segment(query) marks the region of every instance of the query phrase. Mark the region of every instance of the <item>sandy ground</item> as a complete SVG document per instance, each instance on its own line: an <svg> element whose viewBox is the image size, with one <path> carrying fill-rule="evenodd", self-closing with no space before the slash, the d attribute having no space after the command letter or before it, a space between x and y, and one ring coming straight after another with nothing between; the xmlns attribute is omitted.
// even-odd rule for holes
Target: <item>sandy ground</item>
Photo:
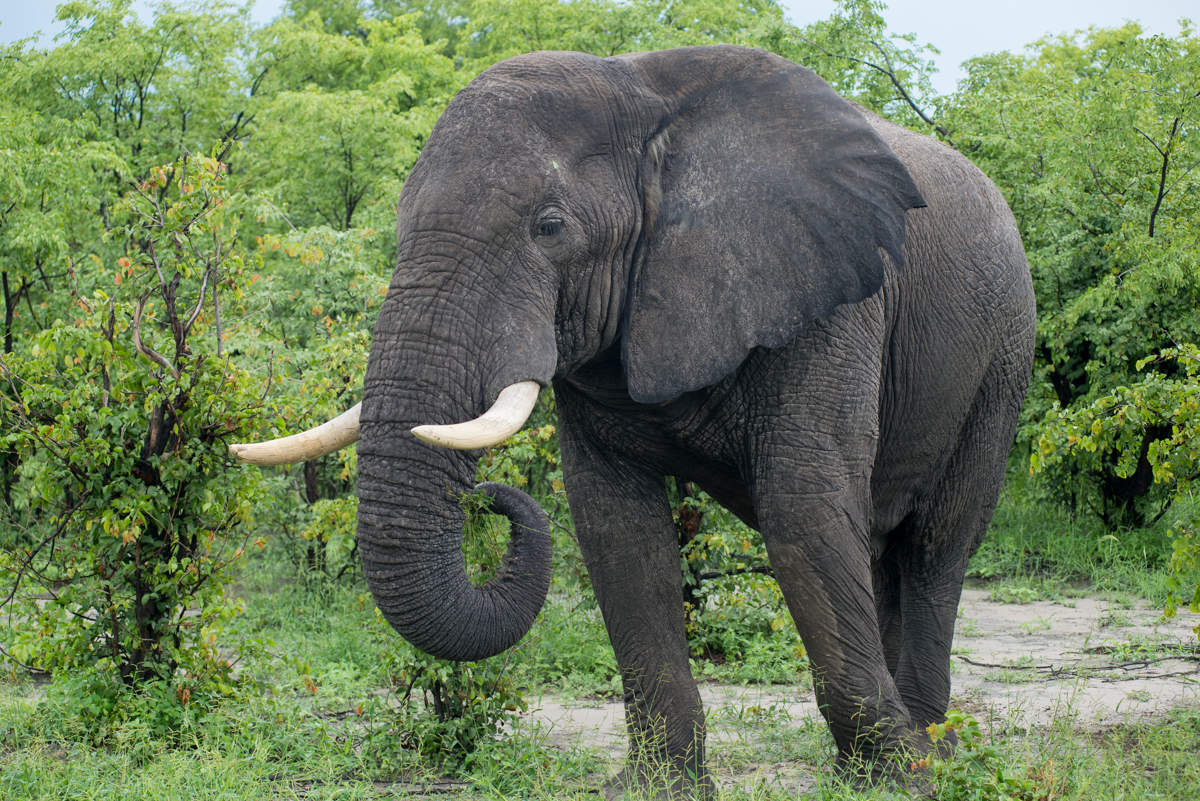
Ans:
<svg viewBox="0 0 1200 801"><path fill-rule="evenodd" d="M988 590L965 589L960 605L952 661L952 707L972 713L983 723L999 719L1022 726L1042 726L1067 714L1082 729L1102 728L1159 715L1174 707L1200 703L1200 655L1192 629L1200 616L1184 612L1172 621L1161 621L1159 612L1142 603L1127 607L1092 598L1071 599L1063 603L1043 601L1021 604L992 602ZM710 723L708 746L710 753L743 736L736 727L722 724L748 709L770 710L774 716L785 712L792 725L811 725L820 719L812 693L782 686L756 687L702 685L701 693ZM529 721L549 729L550 742L600 749L618 761L626 748L622 704L569 701L549 696L533 700ZM765 782L802 792L812 786L812 775L801 766L761 764L752 775L722 776L723 785Z"/></svg>

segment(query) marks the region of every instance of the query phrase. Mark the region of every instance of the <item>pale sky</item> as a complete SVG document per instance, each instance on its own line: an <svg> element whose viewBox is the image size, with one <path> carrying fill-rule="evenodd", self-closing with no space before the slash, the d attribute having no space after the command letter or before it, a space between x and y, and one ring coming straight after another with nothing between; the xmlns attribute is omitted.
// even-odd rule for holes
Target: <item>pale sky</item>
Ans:
<svg viewBox="0 0 1200 801"><path fill-rule="evenodd" d="M1127 20L1140 22L1148 32L1172 35L1179 34L1178 18L1186 16L1200 23L1200 4L1195 0L1152 0L1147 3L1127 0L1008 0L997 2L967 2L963 0L891 0L882 15L893 33L916 33L920 43L935 45L942 53L933 59L940 71L932 78L936 89L943 94L953 91L959 79L966 75L958 66L965 60L988 53L1006 50L1017 52L1047 34L1059 34L1089 27L1112 27L1121 25ZM779 0L794 23L803 26L830 16L837 5L833 0Z"/></svg>
<svg viewBox="0 0 1200 801"><path fill-rule="evenodd" d="M894 33L916 33L921 43L934 44L942 53L934 59L940 70L934 77L934 85L941 93L950 93L964 73L958 68L961 62L972 57L1002 50L1018 51L1044 35L1073 31L1090 25L1108 27L1136 19L1151 33L1178 34L1177 20L1185 15L1200 23L1200 7L1195 0L1159 0L1137 3L1123 0L1013 0L968 3L962 0L892 0L883 16ZM40 31L51 36L62 28L53 24L55 2L45 0L0 0L0 42L10 42ZM829 16L837 4L832 0L780 0L794 22L801 26ZM256 22L265 23L277 14L282 0L257 0L252 15ZM134 7L144 14L148 3L136 2Z"/></svg>

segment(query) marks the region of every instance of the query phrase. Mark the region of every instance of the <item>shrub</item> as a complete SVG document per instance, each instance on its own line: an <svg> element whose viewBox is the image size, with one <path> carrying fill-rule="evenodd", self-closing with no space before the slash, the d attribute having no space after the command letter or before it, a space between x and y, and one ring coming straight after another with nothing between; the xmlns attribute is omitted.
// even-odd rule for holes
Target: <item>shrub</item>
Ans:
<svg viewBox="0 0 1200 801"><path fill-rule="evenodd" d="M1033 471L1052 471L1068 460L1097 471L1106 459L1114 475L1126 481L1144 469L1166 497L1153 521L1166 514L1174 501L1192 497L1200 469L1200 349L1193 345L1181 345L1137 362L1138 371L1150 367L1144 379L1129 386L1119 386L1087 406L1058 410L1045 421L1031 463ZM1181 605L1200 613L1200 539L1196 533L1200 520L1195 503L1184 503L1182 513L1172 526L1174 541L1170 553L1166 617L1172 617ZM1162 437L1148 442L1144 432L1154 428L1162 431ZM1200 637L1200 624L1194 629Z"/></svg>
<svg viewBox="0 0 1200 801"><path fill-rule="evenodd" d="M944 723L930 725L927 731L935 745L944 740L953 732L957 734L959 742L957 748L949 758L923 759L909 766L913 770L929 767L939 786L938 798L942 801L1048 801L1060 794L1052 775L1047 777L1026 769L1023 776L1011 769L1008 760L1000 747L985 740L978 723L971 715L951 709Z"/></svg>
<svg viewBox="0 0 1200 801"><path fill-rule="evenodd" d="M116 224L106 238L122 242L125 254L113 265L112 284L87 298L76 294L67 314L42 331L22 353L5 353L0 370L9 392L0 397L11 425L3 446L17 453L29 512L4 530L0 567L14 624L4 637L10 660L56 673L56 698L71 694L96 721L114 716L132 691L153 692L181 708L206 691L228 688L228 665L218 651L216 636L239 607L223 593L234 566L253 534L254 510L262 495L258 470L234 469L226 445L232 437L245 437L256 426L263 388L223 352L230 298L237 298L244 257L236 246L236 208L220 159L190 155L155 169L112 210Z"/></svg>
<svg viewBox="0 0 1200 801"><path fill-rule="evenodd" d="M506 725L512 726L528 706L509 666L510 654L470 663L449 662L421 652L405 642L397 640L396 647L384 657L388 672L400 702L400 740L402 745L442 764L457 764L470 760L472 755L485 744L498 736Z"/></svg>

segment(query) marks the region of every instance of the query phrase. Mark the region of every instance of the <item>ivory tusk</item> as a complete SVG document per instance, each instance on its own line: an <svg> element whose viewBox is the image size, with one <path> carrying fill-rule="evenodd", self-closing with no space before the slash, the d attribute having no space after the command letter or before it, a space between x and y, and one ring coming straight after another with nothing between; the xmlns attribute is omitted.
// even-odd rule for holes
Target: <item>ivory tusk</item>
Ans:
<svg viewBox="0 0 1200 801"><path fill-rule="evenodd" d="M317 427L295 435L267 442L248 444L231 444L228 449L238 461L263 466L283 465L307 461L327 455L358 441L361 402L337 417Z"/></svg>
<svg viewBox="0 0 1200 801"><path fill-rule="evenodd" d="M525 381L506 387L499 395L495 403L486 413L472 421L451 425L424 425L413 428L412 433L419 439L432 445L459 450L485 448L501 443L519 430L525 422L536 403L541 388L537 381Z"/></svg>

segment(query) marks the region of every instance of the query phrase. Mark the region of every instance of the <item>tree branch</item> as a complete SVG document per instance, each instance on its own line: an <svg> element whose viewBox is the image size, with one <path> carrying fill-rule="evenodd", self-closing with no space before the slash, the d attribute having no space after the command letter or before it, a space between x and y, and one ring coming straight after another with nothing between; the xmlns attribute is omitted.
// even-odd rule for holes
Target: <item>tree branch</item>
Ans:
<svg viewBox="0 0 1200 801"><path fill-rule="evenodd" d="M1173 121L1171 130L1165 150L1159 147L1147 136L1135 127L1155 148L1162 155L1162 164L1160 172L1160 179L1156 202L1149 218L1148 236L1153 239L1156 219L1166 192L1166 184L1170 154L1180 121L1177 116Z"/></svg>
<svg viewBox="0 0 1200 801"><path fill-rule="evenodd" d="M202 275L202 283L200 289L199 298L187 321L183 327L183 334L185 338L188 336L192 327L202 310L207 284L211 270L205 269Z"/></svg>
<svg viewBox="0 0 1200 801"><path fill-rule="evenodd" d="M882 55L887 63L887 69L871 62L851 56L831 52L815 42L804 37L799 37L803 41L816 48L830 57L844 59L870 68L886 76L908 106L918 115L920 119L935 130L949 146L958 149L946 128L935 123L916 103L898 79L886 53L878 43L868 39L868 43Z"/></svg>
<svg viewBox="0 0 1200 801"><path fill-rule="evenodd" d="M74 514L87 501L91 491L85 491L81 496L78 502L63 515L54 531L47 537L31 552L25 557L13 581L12 589L4 601L0 602L0 608L7 606L15 596L25 572L32 566L33 561L40 551L48 544L54 543L67 526Z"/></svg>
<svg viewBox="0 0 1200 801"><path fill-rule="evenodd" d="M152 289L139 297L136 305L131 328L135 348L143 355L169 372L177 380L180 376L178 370L162 355L144 345L140 335L141 318L147 298Z"/></svg>

